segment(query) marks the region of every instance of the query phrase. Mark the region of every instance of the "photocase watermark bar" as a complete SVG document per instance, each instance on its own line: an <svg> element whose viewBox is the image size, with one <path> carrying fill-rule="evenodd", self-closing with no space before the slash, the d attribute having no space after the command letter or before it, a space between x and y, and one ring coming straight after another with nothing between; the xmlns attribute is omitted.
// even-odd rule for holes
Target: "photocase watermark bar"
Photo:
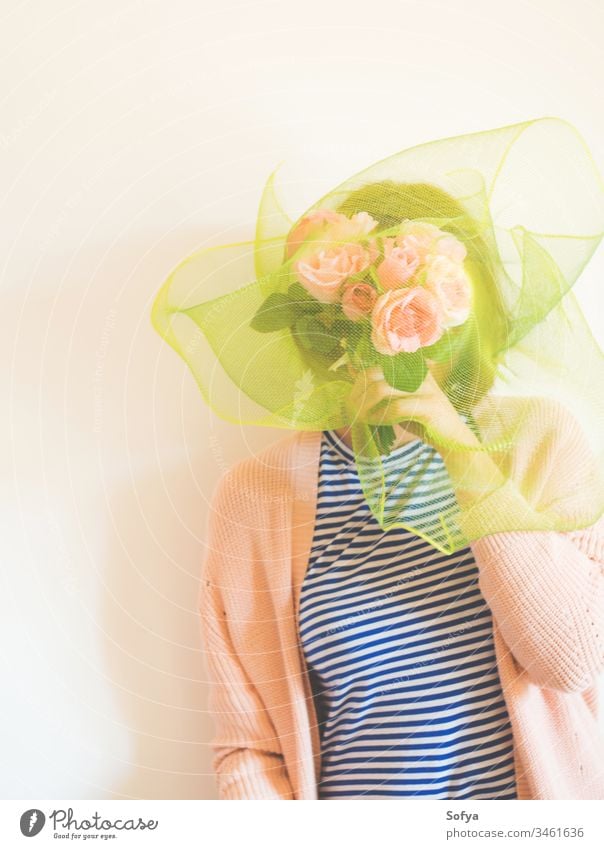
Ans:
<svg viewBox="0 0 604 849"><path fill-rule="evenodd" d="M243 805L215 800L123 800L12 800L0 802L0 846L12 847L62 841L121 841L121 845L185 849L212 846L276 849L284 846L303 847L316 843L316 835L321 834L321 845L346 846L350 849L364 849L368 846L403 847L434 849L456 845L521 847L568 846L592 849L601 845L602 801L558 800L527 800L505 803L495 800L340 800L336 805L322 804L283 805L281 800L249 800ZM238 805L234 816L232 804Z"/></svg>

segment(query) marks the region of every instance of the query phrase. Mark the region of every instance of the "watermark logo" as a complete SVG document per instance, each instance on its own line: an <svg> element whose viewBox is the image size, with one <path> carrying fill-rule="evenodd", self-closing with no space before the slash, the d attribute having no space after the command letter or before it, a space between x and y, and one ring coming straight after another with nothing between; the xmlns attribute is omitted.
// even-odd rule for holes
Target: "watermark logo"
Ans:
<svg viewBox="0 0 604 849"><path fill-rule="evenodd" d="M69 840L78 839L83 840L98 839L103 840L114 839L124 832L155 830L158 826L158 820L151 819L147 820L130 818L126 819L120 817L114 820L104 817L97 811L91 816L81 819L76 818L72 808L66 809L55 809L46 816L40 809L29 809L22 814L20 820L20 828L23 835L29 837L39 834L47 820L52 829L54 838L63 838Z"/></svg>
<svg viewBox="0 0 604 849"><path fill-rule="evenodd" d="M33 837L40 833L45 824L46 817L42 811L38 809L29 809L23 813L20 819L20 828L23 835L29 837Z"/></svg>

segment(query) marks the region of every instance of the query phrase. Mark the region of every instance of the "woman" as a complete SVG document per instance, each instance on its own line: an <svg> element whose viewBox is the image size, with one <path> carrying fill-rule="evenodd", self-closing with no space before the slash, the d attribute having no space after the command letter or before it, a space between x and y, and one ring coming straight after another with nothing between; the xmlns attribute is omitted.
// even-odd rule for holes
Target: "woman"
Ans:
<svg viewBox="0 0 604 849"><path fill-rule="evenodd" d="M222 477L213 500L199 602L215 729L213 743L220 796L226 799L436 798L441 799L604 799L604 745L598 728L597 683L604 664L604 486L595 451L578 419L601 429L602 356L569 291L603 234L604 200L601 178L579 134L563 120L546 118L417 146L384 159L335 188L291 229L268 182L261 204L256 240L199 252L173 272L154 302L153 325L187 362L212 407L230 420L298 429ZM558 400L560 390L579 400L577 418ZM511 376L516 391L500 392Z"/></svg>
<svg viewBox="0 0 604 849"><path fill-rule="evenodd" d="M346 451L346 431L333 434L297 433L242 462L220 482L213 504L201 596L201 618L211 680L211 708L216 726L213 744L221 799L296 799L373 797L566 799L604 798L604 754L597 716L597 679L604 666L604 522L576 532L512 532L487 535L456 555L443 555L397 528L383 533L359 507L358 482ZM571 503L589 451L578 426L560 407L548 411L557 433L543 497ZM426 416L447 417L457 433L463 426L434 381L428 377L414 398L392 390L379 379L370 384L372 401L388 393L397 417L420 396ZM480 510L518 509L514 491L506 484L482 502ZM488 482L498 472L484 455L478 455ZM355 640L325 639L324 630L340 635L352 630ZM339 556L344 564L330 579L329 571ZM374 638L381 615L388 632ZM423 614L408 625L416 602ZM398 450L418 450L415 441ZM338 594L347 600L335 609Z"/></svg>
<svg viewBox="0 0 604 849"><path fill-rule="evenodd" d="M396 427L397 447L382 458L385 476L403 493L418 467L433 491L462 507L464 522L484 529L467 535L474 542L448 555L418 534L400 527L382 530L365 500L352 446L351 427L295 434L240 464L221 481L213 503L200 606L211 684L211 709L216 725L214 762L222 798L336 799L341 798L507 799L604 798L604 753L596 712L597 677L604 668L604 521L575 532L524 531L488 533L492 517L506 514L524 528L529 511L572 514L577 493L596 479L587 442L576 420L559 405L544 399L504 398L496 411L493 399L473 407L473 418L488 425L501 411L522 423L511 474L504 475L489 452L471 450L480 440L444 389L469 371L480 374L483 394L493 381L489 345L495 350L506 324L486 297L474 307L488 314L491 329L487 342L446 363L433 363L417 392L394 390L376 365L357 374L348 400L353 420ZM432 187L379 184L351 193L339 211L369 210L385 227L405 213L414 218L437 208L442 216L460 212L454 201ZM433 503L415 493L416 527ZM434 434L450 448L440 456Z"/></svg>

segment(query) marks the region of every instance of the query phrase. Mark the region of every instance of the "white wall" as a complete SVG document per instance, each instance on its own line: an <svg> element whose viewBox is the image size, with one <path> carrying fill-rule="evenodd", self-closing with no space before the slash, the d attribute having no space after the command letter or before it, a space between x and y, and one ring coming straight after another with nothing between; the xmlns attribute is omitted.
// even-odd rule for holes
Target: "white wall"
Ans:
<svg viewBox="0 0 604 849"><path fill-rule="evenodd" d="M207 412L184 365L151 329L148 313L156 289L176 262L198 246L251 237L261 185L279 161L291 212L297 214L328 188L377 159L418 142L546 115L559 115L577 124L600 163L604 162L604 113L601 107L603 9L591 0L509 0L495 3L488 0L308 0L304 3L171 0L59 0L4 3L0 31L1 98L0 129L2 280L0 367L5 412L2 417L0 624L2 631L1 794L10 798L212 798L215 794L207 745L209 731L195 602L208 498L224 465L274 439L277 433L224 425ZM592 317L603 304L583 280L577 290Z"/></svg>

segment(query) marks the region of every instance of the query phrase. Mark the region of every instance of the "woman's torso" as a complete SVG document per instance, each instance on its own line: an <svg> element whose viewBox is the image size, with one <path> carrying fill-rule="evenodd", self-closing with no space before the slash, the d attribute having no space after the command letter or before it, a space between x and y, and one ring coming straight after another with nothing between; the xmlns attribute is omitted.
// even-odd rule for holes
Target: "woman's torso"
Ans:
<svg viewBox="0 0 604 849"><path fill-rule="evenodd" d="M352 452L332 431L322 436L317 507L310 558L300 595L300 639L313 684L321 730L321 777L318 798L382 797L516 799L511 728L497 670L490 612L479 590L476 564L469 547L449 556L403 528L382 532L364 500ZM447 477L442 460L430 447L417 440L396 450L387 459L386 472L404 457L406 466L429 463L436 490Z"/></svg>

